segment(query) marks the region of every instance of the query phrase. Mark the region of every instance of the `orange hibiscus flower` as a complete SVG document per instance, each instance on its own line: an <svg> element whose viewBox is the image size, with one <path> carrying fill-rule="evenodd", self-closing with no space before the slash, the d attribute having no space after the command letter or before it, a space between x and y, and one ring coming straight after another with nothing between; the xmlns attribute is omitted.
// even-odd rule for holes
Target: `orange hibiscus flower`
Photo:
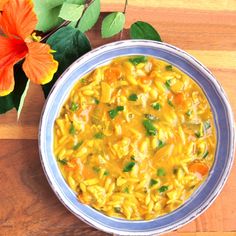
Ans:
<svg viewBox="0 0 236 236"><path fill-rule="evenodd" d="M2 12L0 15L0 29L4 34L4 36L0 36L0 96L4 96L10 93L14 88L13 66L22 59L25 59L23 63L23 70L28 78L35 83L40 84L46 84L51 80L58 67L58 62L54 60L51 53L52 51L49 45L37 42L40 40L35 35L31 35L35 28L37 23L37 17L33 10L33 4L31 0L9 0L3 5Z"/></svg>

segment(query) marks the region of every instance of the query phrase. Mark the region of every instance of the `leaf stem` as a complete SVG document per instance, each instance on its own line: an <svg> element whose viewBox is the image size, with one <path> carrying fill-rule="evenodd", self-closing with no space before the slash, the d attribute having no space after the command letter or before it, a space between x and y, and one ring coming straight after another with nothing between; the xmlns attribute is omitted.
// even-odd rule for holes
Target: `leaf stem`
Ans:
<svg viewBox="0 0 236 236"><path fill-rule="evenodd" d="M69 21L64 21L62 24L57 27L56 27L43 37L40 41L42 42L46 42L47 39L53 34L61 28L69 24L71 22Z"/></svg>
<svg viewBox="0 0 236 236"><path fill-rule="evenodd" d="M126 12L128 4L128 0L125 0L125 5L123 13L126 14Z"/></svg>
<svg viewBox="0 0 236 236"><path fill-rule="evenodd" d="M126 12L128 4L128 0L125 0L125 4L124 11L123 12L125 16L126 14ZM123 34L124 28L123 28L120 35L120 40L123 39Z"/></svg>

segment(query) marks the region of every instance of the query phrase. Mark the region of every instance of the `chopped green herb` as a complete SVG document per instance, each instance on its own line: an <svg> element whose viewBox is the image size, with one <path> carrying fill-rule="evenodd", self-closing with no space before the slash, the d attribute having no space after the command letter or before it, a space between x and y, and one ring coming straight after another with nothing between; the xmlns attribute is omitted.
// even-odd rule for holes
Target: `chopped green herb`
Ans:
<svg viewBox="0 0 236 236"><path fill-rule="evenodd" d="M86 79L84 78L83 77L80 81L82 82L80 83L86 83Z"/></svg>
<svg viewBox="0 0 236 236"><path fill-rule="evenodd" d="M76 103L72 102L70 108L70 110L74 112L75 111L78 109L79 105Z"/></svg>
<svg viewBox="0 0 236 236"><path fill-rule="evenodd" d="M108 176L109 175L109 171L107 169L104 173L104 176Z"/></svg>
<svg viewBox="0 0 236 236"><path fill-rule="evenodd" d="M157 130L150 120L147 119L143 121L143 125L145 128L147 132L147 135L150 136L155 136L157 134Z"/></svg>
<svg viewBox="0 0 236 236"><path fill-rule="evenodd" d="M116 110L119 111L123 111L124 110L124 106L117 106Z"/></svg>
<svg viewBox="0 0 236 236"><path fill-rule="evenodd" d="M73 150L76 150L82 145L83 141L81 141L79 142L73 146Z"/></svg>
<svg viewBox="0 0 236 236"><path fill-rule="evenodd" d="M196 137L199 138L203 136L201 134L200 131L197 131L195 134Z"/></svg>
<svg viewBox="0 0 236 236"><path fill-rule="evenodd" d="M115 109L111 109L113 110L108 111L110 118L113 119L118 115L118 111Z"/></svg>
<svg viewBox="0 0 236 236"><path fill-rule="evenodd" d="M151 106L156 110L160 110L161 109L161 105L158 103L156 103Z"/></svg>
<svg viewBox="0 0 236 236"><path fill-rule="evenodd" d="M97 133L93 136L97 139L103 139L104 135L102 132L99 132Z"/></svg>
<svg viewBox="0 0 236 236"><path fill-rule="evenodd" d="M132 162L128 162L123 169L123 172L130 172L134 166L135 164L135 162L131 161Z"/></svg>
<svg viewBox="0 0 236 236"><path fill-rule="evenodd" d="M131 157L131 160L135 161L135 156L133 154Z"/></svg>
<svg viewBox="0 0 236 236"><path fill-rule="evenodd" d="M192 110L188 110L185 114L189 117L191 116L192 112Z"/></svg>
<svg viewBox="0 0 236 236"><path fill-rule="evenodd" d="M129 193L129 188L127 186L124 190L125 193Z"/></svg>
<svg viewBox="0 0 236 236"><path fill-rule="evenodd" d="M114 207L114 211L117 213L120 213L121 212L121 208L119 207Z"/></svg>
<svg viewBox="0 0 236 236"><path fill-rule="evenodd" d="M206 151L203 156L202 158L204 159L208 156L209 152L207 151Z"/></svg>
<svg viewBox="0 0 236 236"><path fill-rule="evenodd" d="M138 56L136 57L130 58L129 60L132 64L136 66L137 65L141 63L143 63L147 62L147 57L143 56Z"/></svg>
<svg viewBox="0 0 236 236"><path fill-rule="evenodd" d="M100 169L99 167L94 166L93 169L94 172L99 173Z"/></svg>
<svg viewBox="0 0 236 236"><path fill-rule="evenodd" d="M166 88L169 89L170 89L171 85L171 79L170 79L166 81L165 84Z"/></svg>
<svg viewBox="0 0 236 236"><path fill-rule="evenodd" d="M179 168L175 167L173 169L173 173L175 176L178 172L178 169Z"/></svg>
<svg viewBox="0 0 236 236"><path fill-rule="evenodd" d="M100 102L98 99L94 98L95 105L96 103L98 105Z"/></svg>
<svg viewBox="0 0 236 236"><path fill-rule="evenodd" d="M76 132L76 130L73 124L74 123L71 123L69 131L70 134L74 135Z"/></svg>
<svg viewBox="0 0 236 236"><path fill-rule="evenodd" d="M165 176L166 173L164 169L162 168L158 168L157 171L157 176Z"/></svg>
<svg viewBox="0 0 236 236"><path fill-rule="evenodd" d="M137 94L133 94L135 93L131 94L128 98L129 101L137 101L138 99L138 98Z"/></svg>
<svg viewBox="0 0 236 236"><path fill-rule="evenodd" d="M150 187L151 187L156 184L158 183L158 181L154 179L151 179L150 182Z"/></svg>
<svg viewBox="0 0 236 236"><path fill-rule="evenodd" d="M168 190L168 186L164 186L163 184L163 186L158 189L158 190L160 193L164 192Z"/></svg>
<svg viewBox="0 0 236 236"><path fill-rule="evenodd" d="M172 65L168 65L164 68L168 71L172 71L173 69Z"/></svg>
<svg viewBox="0 0 236 236"><path fill-rule="evenodd" d="M205 130L208 130L211 126L210 122L208 121L207 121L203 122L203 123Z"/></svg>
<svg viewBox="0 0 236 236"><path fill-rule="evenodd" d="M195 188L195 185L193 185L189 187L189 190L191 190Z"/></svg>
<svg viewBox="0 0 236 236"><path fill-rule="evenodd" d="M174 106L171 100L169 98L167 101L168 105L170 105L171 107L175 107Z"/></svg>
<svg viewBox="0 0 236 236"><path fill-rule="evenodd" d="M162 140L158 140L158 144L157 148L159 149L165 146L165 144Z"/></svg>
<svg viewBox="0 0 236 236"><path fill-rule="evenodd" d="M157 120L157 117L151 114L144 114L145 118L147 118L147 119L152 121Z"/></svg>
<svg viewBox="0 0 236 236"><path fill-rule="evenodd" d="M58 159L58 162L63 165L66 165L68 161L65 159L61 159L63 160Z"/></svg>
<svg viewBox="0 0 236 236"><path fill-rule="evenodd" d="M117 106L116 108L109 111L108 112L111 119L113 119L117 116L119 111L123 111L124 110L124 106Z"/></svg>

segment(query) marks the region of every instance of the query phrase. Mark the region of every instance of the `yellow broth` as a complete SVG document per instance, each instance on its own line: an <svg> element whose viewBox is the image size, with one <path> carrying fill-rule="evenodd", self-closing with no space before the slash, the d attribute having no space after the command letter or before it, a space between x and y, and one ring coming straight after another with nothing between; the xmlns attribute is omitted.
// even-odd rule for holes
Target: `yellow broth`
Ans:
<svg viewBox="0 0 236 236"><path fill-rule="evenodd" d="M134 220L151 219L170 212L183 204L206 178L213 163L216 146L216 137L213 117L210 106L201 88L188 76L173 66L165 62L152 57L138 56L117 58L106 65L98 68L78 81L70 93L67 100L61 109L60 115L56 120L54 130L54 152L63 175L68 184L77 194L79 201L92 207L110 216Z"/></svg>

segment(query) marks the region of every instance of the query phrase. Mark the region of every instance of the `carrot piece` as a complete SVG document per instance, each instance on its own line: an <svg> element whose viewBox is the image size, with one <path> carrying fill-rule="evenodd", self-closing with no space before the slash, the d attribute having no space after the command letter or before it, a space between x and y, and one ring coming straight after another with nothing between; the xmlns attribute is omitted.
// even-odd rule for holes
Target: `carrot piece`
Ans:
<svg viewBox="0 0 236 236"><path fill-rule="evenodd" d="M174 99L176 104L181 105L184 101L184 97L183 93L180 93L176 94Z"/></svg>
<svg viewBox="0 0 236 236"><path fill-rule="evenodd" d="M196 173L196 172L202 175L203 176L204 176L208 173L209 169L207 165L203 163L199 162L194 162L190 164L188 168L189 170L190 171Z"/></svg>
<svg viewBox="0 0 236 236"><path fill-rule="evenodd" d="M140 77L142 78L140 79L142 84L150 84L152 79L153 78L146 76L142 76L144 77Z"/></svg>
<svg viewBox="0 0 236 236"><path fill-rule="evenodd" d="M117 67L110 67L112 68L107 68L109 69L105 70L104 75L106 80L110 83L112 83L119 79L121 76L121 70Z"/></svg>

